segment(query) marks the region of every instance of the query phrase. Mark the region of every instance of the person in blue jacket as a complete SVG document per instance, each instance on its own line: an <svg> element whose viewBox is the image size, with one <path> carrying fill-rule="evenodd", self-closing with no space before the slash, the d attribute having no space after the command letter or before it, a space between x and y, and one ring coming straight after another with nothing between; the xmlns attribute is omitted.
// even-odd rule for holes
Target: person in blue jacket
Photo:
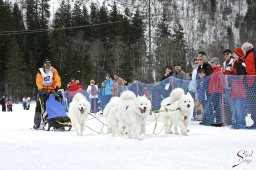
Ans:
<svg viewBox="0 0 256 170"><path fill-rule="evenodd" d="M103 84L104 86L102 88L102 108L103 110L108 102L109 102L113 95L113 83L112 78L111 78L109 73L105 73L105 79Z"/></svg>

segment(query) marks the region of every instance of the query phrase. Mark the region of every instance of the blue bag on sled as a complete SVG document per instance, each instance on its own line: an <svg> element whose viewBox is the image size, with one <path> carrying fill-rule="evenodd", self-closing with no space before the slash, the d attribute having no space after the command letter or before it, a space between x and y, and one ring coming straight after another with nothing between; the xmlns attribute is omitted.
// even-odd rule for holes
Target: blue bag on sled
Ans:
<svg viewBox="0 0 256 170"><path fill-rule="evenodd" d="M71 121L69 117L68 117L64 108L60 101L56 100L54 95L52 94L50 94L48 99L46 102L46 113L47 111L46 119L44 122L44 127L43 125L44 130L45 130L49 131L51 127L52 127L56 129L61 129L65 130L65 127L68 127L68 130L70 130L72 126L71 125Z"/></svg>

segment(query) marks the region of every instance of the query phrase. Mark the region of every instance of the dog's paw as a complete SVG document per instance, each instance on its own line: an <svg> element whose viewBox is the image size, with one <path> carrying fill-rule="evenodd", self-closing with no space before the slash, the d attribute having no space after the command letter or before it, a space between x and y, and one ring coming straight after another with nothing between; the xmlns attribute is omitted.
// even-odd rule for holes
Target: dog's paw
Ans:
<svg viewBox="0 0 256 170"><path fill-rule="evenodd" d="M77 136L83 136L83 133L81 132L77 132Z"/></svg>
<svg viewBox="0 0 256 170"><path fill-rule="evenodd" d="M165 130L165 134L172 134L174 133L170 130Z"/></svg>
<svg viewBox="0 0 256 170"><path fill-rule="evenodd" d="M139 140L144 140L144 137L140 136L136 138Z"/></svg>
<svg viewBox="0 0 256 170"><path fill-rule="evenodd" d="M187 132L182 132L180 133L184 136L188 136Z"/></svg>

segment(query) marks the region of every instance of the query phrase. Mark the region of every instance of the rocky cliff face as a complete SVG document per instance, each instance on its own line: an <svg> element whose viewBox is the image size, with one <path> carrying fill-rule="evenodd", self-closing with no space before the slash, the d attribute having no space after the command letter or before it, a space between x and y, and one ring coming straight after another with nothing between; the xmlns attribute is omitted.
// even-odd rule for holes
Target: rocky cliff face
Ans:
<svg viewBox="0 0 256 170"><path fill-rule="evenodd" d="M171 28L174 21L178 21L183 27L186 41L188 45L196 50L201 49L211 52L217 48L234 48L234 46L238 46L245 41L249 41L255 43L255 31L256 33L255 24L256 26L254 10L256 14L255 2L256 2L252 0L242 0L238 1L234 0L173 0L169 1L159 1L155 7L154 12L161 13L166 8L169 12L168 19L170 23L169 27Z"/></svg>
<svg viewBox="0 0 256 170"><path fill-rule="evenodd" d="M205 50L210 54L216 51L216 48L221 50L225 48L229 48L233 49L234 47L239 46L246 41L252 42L254 45L256 42L256 24L255 20L256 16L256 0L122 0L93 0L84 2L89 7L92 2L96 4L100 7L103 4L111 9L111 7L115 2L120 12L123 12L127 6L133 14L138 8L145 17L145 23L147 26L146 39L149 39L148 30L149 32L149 9L151 14L151 19L152 43L154 44L155 33L157 26L161 20L162 15L164 10L166 12L169 29L172 30L175 22L179 22L183 28L186 42L189 48L195 50ZM53 1L55 8L58 7L55 3L62 0Z"/></svg>
<svg viewBox="0 0 256 170"><path fill-rule="evenodd" d="M221 50L225 48L233 48L242 44L245 40L256 44L256 24L255 20L256 16L256 1L252 0L180 0L127 0L122 2L120 1L116 1L120 9L127 7L131 9L131 11L140 8L140 10L144 12L145 18L145 23L148 24L149 1L151 4L151 18L152 28L151 26L152 33L152 37L155 37L154 33L157 25L160 21L164 10L167 12L167 17L169 24L169 29L172 30L173 22L178 22L182 25L185 36L186 42L190 48L197 50L200 49L205 50L211 53L218 48ZM115 1L107 0L104 2L110 5Z"/></svg>

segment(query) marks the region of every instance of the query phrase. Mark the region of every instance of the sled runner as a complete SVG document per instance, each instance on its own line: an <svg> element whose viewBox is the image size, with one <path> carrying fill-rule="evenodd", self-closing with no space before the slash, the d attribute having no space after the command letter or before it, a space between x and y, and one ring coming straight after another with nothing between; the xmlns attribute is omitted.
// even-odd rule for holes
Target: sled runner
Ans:
<svg viewBox="0 0 256 170"><path fill-rule="evenodd" d="M54 94L50 94L48 100L47 99L46 103L43 103L41 99L40 100L39 98L42 112L42 125L43 130L49 131L52 127L55 129L60 129L65 131L66 130L70 131L72 127L70 118L68 117L64 108L60 101L55 98Z"/></svg>

